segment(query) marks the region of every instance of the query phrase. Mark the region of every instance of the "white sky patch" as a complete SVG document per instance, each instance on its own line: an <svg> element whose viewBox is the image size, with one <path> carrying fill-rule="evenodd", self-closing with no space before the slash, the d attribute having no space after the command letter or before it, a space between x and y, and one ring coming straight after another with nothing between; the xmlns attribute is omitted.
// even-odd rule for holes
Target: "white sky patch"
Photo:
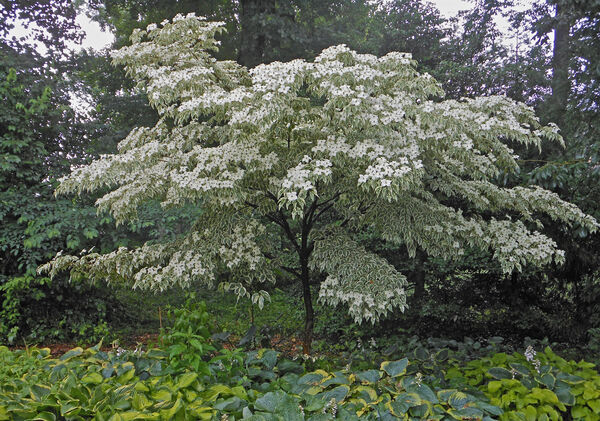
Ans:
<svg viewBox="0 0 600 421"><path fill-rule="evenodd" d="M469 10L472 6L470 3L464 0L430 0L440 11L443 16L448 18L456 15L459 11L464 10Z"/></svg>
<svg viewBox="0 0 600 421"><path fill-rule="evenodd" d="M70 47L76 50L82 48L87 49L91 48L98 51L108 47L113 43L115 38L113 34L107 31L103 31L98 23L90 20L85 14L79 14L76 19L76 23L80 26L85 34L85 37L80 46L74 43L69 44Z"/></svg>
<svg viewBox="0 0 600 421"><path fill-rule="evenodd" d="M81 45L70 41L66 43L67 47L76 51L83 49L87 49L91 48L96 51L99 51L110 46L113 42L115 37L112 33L106 31L102 31L98 23L90 20L85 14L79 14L76 18L76 23L80 26L82 31L85 35ZM29 24L27 29L22 21L17 20L13 29L10 31L9 36L27 39L36 45L36 49L41 55L46 55L47 51L44 45L38 42L32 42L31 37L32 29L39 29L35 22Z"/></svg>

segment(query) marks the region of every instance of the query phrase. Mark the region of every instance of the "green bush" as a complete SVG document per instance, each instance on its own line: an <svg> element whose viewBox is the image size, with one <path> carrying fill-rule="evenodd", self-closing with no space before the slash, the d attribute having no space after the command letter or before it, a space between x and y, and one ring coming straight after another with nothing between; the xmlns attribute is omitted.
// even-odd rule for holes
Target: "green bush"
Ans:
<svg viewBox="0 0 600 421"><path fill-rule="evenodd" d="M54 279L24 275L25 276L12 278L0 285L0 300L2 300L2 308L0 312L0 343L14 344L19 337L28 342L69 341L85 341L93 343L103 338L109 339L108 324L119 317L121 307L108 288L80 281L69 281L58 277Z"/></svg>

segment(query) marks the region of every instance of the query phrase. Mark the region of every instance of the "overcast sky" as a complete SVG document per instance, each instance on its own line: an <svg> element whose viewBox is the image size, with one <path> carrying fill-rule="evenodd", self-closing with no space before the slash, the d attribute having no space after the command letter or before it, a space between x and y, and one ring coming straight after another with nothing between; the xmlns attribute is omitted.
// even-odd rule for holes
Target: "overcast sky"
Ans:
<svg viewBox="0 0 600 421"><path fill-rule="evenodd" d="M91 48L99 50L110 45L113 40L112 34L100 30L100 26L95 22L89 21L91 20L82 14L77 17L77 22L86 34L85 38L80 48ZM449 17L456 15L461 10L469 9L471 5L467 0L430 0L435 4L444 16ZM508 22L503 17L498 17L496 21L500 29L506 32L508 29ZM522 10L530 6L532 0L518 0L516 8ZM27 31L20 25L12 32L17 35L24 35ZM73 44L72 48L79 48Z"/></svg>

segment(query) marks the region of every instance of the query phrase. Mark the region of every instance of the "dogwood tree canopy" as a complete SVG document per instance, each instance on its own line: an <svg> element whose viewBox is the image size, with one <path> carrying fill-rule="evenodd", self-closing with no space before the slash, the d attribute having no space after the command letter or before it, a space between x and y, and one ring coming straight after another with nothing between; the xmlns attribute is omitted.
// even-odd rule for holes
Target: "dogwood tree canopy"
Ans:
<svg viewBox="0 0 600 421"><path fill-rule="evenodd" d="M418 247L431 255L454 259L473 246L490 250L504 271L520 270L526 264L541 265L564 260L554 241L542 233L540 215L546 214L558 223L595 230L598 222L555 194L537 187L502 188L491 181L501 173L519 171L510 141L539 148L544 138L561 142L557 126L542 127L531 108L500 96L444 101L442 88L429 74L419 74L409 54L391 53L381 57L357 53L341 45L326 49L312 62L300 60L262 64L250 70L230 61L217 61L210 54L219 47L214 37L224 26L188 14L132 34L132 45L113 52L114 63L125 65L162 117L154 127L136 127L119 145L119 151L76 169L61 181L56 193L108 190L97 202L99 211L109 211L119 223L135 219L139 204L158 199L165 208L194 202L204 212L186 234L171 242L148 243L136 249L121 248L108 254L91 253L80 257L60 255L42 269L55 273L66 268L93 278L133 280L135 287L162 290L175 284L186 286L196 281L214 285L217 273L227 273L230 287L243 296L260 289L260 283L274 280L284 269L302 282L307 313L307 328L312 329L311 279L322 273L319 298L330 305L346 304L354 320L375 322L393 309L406 307L406 278L383 259L367 250L354 240L352 233L368 227L386 241L405 245L413 255ZM253 299L265 297L259 290Z"/></svg>

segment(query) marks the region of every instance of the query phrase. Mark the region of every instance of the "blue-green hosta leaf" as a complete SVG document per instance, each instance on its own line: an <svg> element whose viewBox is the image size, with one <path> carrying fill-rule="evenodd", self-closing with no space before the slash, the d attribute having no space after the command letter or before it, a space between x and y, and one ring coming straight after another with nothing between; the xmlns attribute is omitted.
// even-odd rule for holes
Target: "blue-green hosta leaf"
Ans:
<svg viewBox="0 0 600 421"><path fill-rule="evenodd" d="M366 386L358 386L352 389L353 395L358 397L368 403L375 402L378 398L378 394L376 390L372 387Z"/></svg>
<svg viewBox="0 0 600 421"><path fill-rule="evenodd" d="M356 373L356 376L361 382L370 384L375 383L381 379L381 375L380 371L372 369L371 370L361 371L363 372Z"/></svg>
<svg viewBox="0 0 600 421"><path fill-rule="evenodd" d="M488 374L489 374L494 378L499 380L506 379L511 379L513 378L513 374L508 370L504 368L500 367L493 367L488 370Z"/></svg>
<svg viewBox="0 0 600 421"><path fill-rule="evenodd" d="M440 403L435 393L431 389L430 387L425 384L418 385L414 384L407 388L408 393L409 392L418 394L422 400L427 401L433 404Z"/></svg>
<svg viewBox="0 0 600 421"><path fill-rule="evenodd" d="M51 390L51 388L45 385L41 384L35 384L30 387L30 391L31 397L35 400L40 402L44 400L44 398L50 394Z"/></svg>
<svg viewBox="0 0 600 421"><path fill-rule="evenodd" d="M414 352L415 358L422 361L429 359L429 354L426 349L422 347L418 347Z"/></svg>
<svg viewBox="0 0 600 421"><path fill-rule="evenodd" d="M282 360L281 359L277 365L277 369L279 370L280 375L286 374L287 373L291 373L302 374L304 371L302 365L296 362L286 359Z"/></svg>
<svg viewBox="0 0 600 421"><path fill-rule="evenodd" d="M324 387L327 387L331 385L346 385L351 384L349 380L343 373L338 371L333 373L333 377L330 378L320 384Z"/></svg>
<svg viewBox="0 0 600 421"><path fill-rule="evenodd" d="M556 394L560 402L561 402L566 405L570 406L574 405L576 401L575 398L571 392L569 387L558 387L555 391Z"/></svg>
<svg viewBox="0 0 600 421"><path fill-rule="evenodd" d="M585 379L581 377L561 372L557 374L557 379L561 380L566 383L572 385L579 384L585 382Z"/></svg>
<svg viewBox="0 0 600 421"><path fill-rule="evenodd" d="M258 367L249 367L248 370L248 376L252 378L259 378L265 381L273 381L276 379L277 375L271 370L262 369Z"/></svg>
<svg viewBox="0 0 600 421"><path fill-rule="evenodd" d="M79 401L75 400L70 400L68 401L61 401L60 404L60 412L61 416L65 417L66 416L72 417L77 415L81 410L81 404Z"/></svg>
<svg viewBox="0 0 600 421"><path fill-rule="evenodd" d="M298 379L298 384L302 384L317 385L321 384L324 378L328 377L328 373L324 371L320 370L314 372L306 374Z"/></svg>
<svg viewBox="0 0 600 421"><path fill-rule="evenodd" d="M520 381L526 388L531 389L537 386L538 385L534 378L528 375L529 376L523 376Z"/></svg>
<svg viewBox="0 0 600 421"><path fill-rule="evenodd" d="M413 407L409 409L409 413L413 416L418 418L419 419L425 419L426 415L430 412L430 407L431 406L426 403L419 405Z"/></svg>
<svg viewBox="0 0 600 421"><path fill-rule="evenodd" d="M219 401L212 406L216 409L223 411L233 412L237 411L247 404L247 402L243 400L236 396L234 396L227 399Z"/></svg>
<svg viewBox="0 0 600 421"><path fill-rule="evenodd" d="M460 410L458 409L463 409L468 403L472 402L472 398L471 400L465 393L457 391L455 391L455 392L451 394L447 400L450 405L455 409Z"/></svg>
<svg viewBox="0 0 600 421"><path fill-rule="evenodd" d="M527 367L522 364L518 363L511 362L509 365L510 367L520 374L524 376L529 375L531 372L531 370Z"/></svg>
<svg viewBox="0 0 600 421"><path fill-rule="evenodd" d="M484 413L482 410L474 407L468 407L461 409L451 409L447 412L457 419L468 420L475 420L483 418Z"/></svg>
<svg viewBox="0 0 600 421"><path fill-rule="evenodd" d="M56 420L56 416L52 413L45 411L39 413L33 418L31 418L31 420L36 421L54 421Z"/></svg>
<svg viewBox="0 0 600 421"><path fill-rule="evenodd" d="M415 393L409 393L403 392L396 396L396 398L391 403L393 411L396 416L402 416L407 413L409 409L415 406L420 405L422 401L420 396Z"/></svg>
<svg viewBox="0 0 600 421"><path fill-rule="evenodd" d="M105 379L111 377L115 372L115 371L114 367L110 366L106 367L101 371L101 374Z"/></svg>
<svg viewBox="0 0 600 421"><path fill-rule="evenodd" d="M556 379L553 375L549 373L546 373L540 376L536 376L535 379L537 382L542 384L548 388L549 389L553 389L555 385L556 381Z"/></svg>
<svg viewBox="0 0 600 421"><path fill-rule="evenodd" d="M407 358L403 358L403 359L395 361L386 361L381 363L380 369L386 372L390 377L394 377L402 375L406 373L406 369L409 362Z"/></svg>
<svg viewBox="0 0 600 421"><path fill-rule="evenodd" d="M301 413L298 403L292 396L281 391L269 392L256 400L254 404L255 410L262 411L269 413L274 413L283 415L285 420L294 421L302 421L304 418Z"/></svg>
<svg viewBox="0 0 600 421"><path fill-rule="evenodd" d="M502 409L494 405L488 404L490 403L482 402L481 401L476 403L477 407L478 407L486 412L495 416L499 416L503 414L504 412Z"/></svg>
<svg viewBox="0 0 600 421"><path fill-rule="evenodd" d="M336 402L340 402L348 395L350 391L350 387L345 385L341 385L334 388L334 389L324 392L320 394L325 401L329 401L334 398Z"/></svg>
<svg viewBox="0 0 600 421"><path fill-rule="evenodd" d="M306 399L305 400L304 408L305 412L313 412L318 411L324 408L327 403L323 398L322 394L314 395L307 395L302 396Z"/></svg>
<svg viewBox="0 0 600 421"><path fill-rule="evenodd" d="M449 356L449 350L445 348L436 353L435 356L436 361L438 361L442 362L447 360Z"/></svg>
<svg viewBox="0 0 600 421"><path fill-rule="evenodd" d="M318 413L320 414L311 415L308 419L307 417L307 421L330 421L334 419L332 415L328 413Z"/></svg>
<svg viewBox="0 0 600 421"><path fill-rule="evenodd" d="M276 350L261 350L258 354L258 358L260 362L266 369L271 370L274 368L277 362L279 354Z"/></svg>

